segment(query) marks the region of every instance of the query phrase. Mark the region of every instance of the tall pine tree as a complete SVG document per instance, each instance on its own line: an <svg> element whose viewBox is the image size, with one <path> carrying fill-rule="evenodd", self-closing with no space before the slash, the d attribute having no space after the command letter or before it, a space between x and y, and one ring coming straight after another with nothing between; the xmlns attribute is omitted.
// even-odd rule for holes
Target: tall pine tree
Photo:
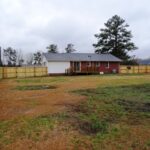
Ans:
<svg viewBox="0 0 150 150"><path fill-rule="evenodd" d="M117 15L115 15L105 23L105 27L107 28L101 29L99 34L95 34L95 36L98 40L99 41L95 44L92 45L95 47L95 53L110 53L119 58L125 61L127 61L130 57L128 54L128 52L133 50L137 49L137 48L133 42L131 40L133 36L132 37L131 31L128 30L129 25L124 22L126 21Z"/></svg>
<svg viewBox="0 0 150 150"><path fill-rule="evenodd" d="M58 53L58 49L57 45L53 44L50 45L45 48L48 50L48 53Z"/></svg>
<svg viewBox="0 0 150 150"><path fill-rule="evenodd" d="M42 63L42 56L41 52L37 52L33 54L34 56L33 60L34 58L34 65L41 65Z"/></svg>
<svg viewBox="0 0 150 150"><path fill-rule="evenodd" d="M65 48L66 53L71 53L77 51L74 49L74 45L70 43L66 45L68 46Z"/></svg>
<svg viewBox="0 0 150 150"><path fill-rule="evenodd" d="M10 47L7 47L9 48L4 49L4 56L8 66L16 66L17 58L17 51L14 49Z"/></svg>

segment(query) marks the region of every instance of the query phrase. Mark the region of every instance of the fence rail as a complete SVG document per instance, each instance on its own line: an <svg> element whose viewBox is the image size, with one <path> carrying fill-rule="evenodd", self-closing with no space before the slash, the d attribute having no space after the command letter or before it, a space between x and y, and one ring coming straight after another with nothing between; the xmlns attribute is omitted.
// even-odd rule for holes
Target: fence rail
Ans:
<svg viewBox="0 0 150 150"><path fill-rule="evenodd" d="M0 79L5 78L16 78L23 77L21 78L30 77L35 77L46 76L47 74L47 67L1 67L0 70Z"/></svg>
<svg viewBox="0 0 150 150"><path fill-rule="evenodd" d="M129 66L121 65L120 68L120 74L133 74L146 73L150 73L150 65L143 65L133 66Z"/></svg>

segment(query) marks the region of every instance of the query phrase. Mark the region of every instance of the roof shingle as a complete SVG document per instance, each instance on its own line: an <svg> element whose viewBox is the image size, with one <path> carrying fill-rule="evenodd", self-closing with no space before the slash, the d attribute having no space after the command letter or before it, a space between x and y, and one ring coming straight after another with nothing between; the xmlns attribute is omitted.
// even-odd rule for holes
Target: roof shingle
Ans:
<svg viewBox="0 0 150 150"><path fill-rule="evenodd" d="M118 58L110 54L102 54L86 53L43 53L43 54L47 60L48 61L105 61L103 62L107 61L108 63L108 61L115 62L121 62L121 59Z"/></svg>

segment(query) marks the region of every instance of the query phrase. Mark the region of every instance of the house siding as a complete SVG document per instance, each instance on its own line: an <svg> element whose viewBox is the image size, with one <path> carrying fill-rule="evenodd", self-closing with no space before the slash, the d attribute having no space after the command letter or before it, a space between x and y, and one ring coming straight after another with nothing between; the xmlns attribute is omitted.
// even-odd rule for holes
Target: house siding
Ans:
<svg viewBox="0 0 150 150"><path fill-rule="evenodd" d="M96 66L96 62L91 62L91 66L88 66L88 62L81 62L81 71L84 72L96 72L94 73L99 72L99 67Z"/></svg>
<svg viewBox="0 0 150 150"><path fill-rule="evenodd" d="M91 63L90 67L88 64L89 62L83 62L85 61L81 62L80 63L80 72L83 73L97 73L101 72L108 73L112 73L114 69L116 72L117 73L119 73L119 69L120 63L118 62L109 62L109 68L108 66L107 68L108 62L90 62ZM70 66L73 71L74 73L75 71L75 69L73 67L74 62L72 62L71 61ZM101 66L97 66L97 63L101 64L99 65Z"/></svg>
<svg viewBox="0 0 150 150"><path fill-rule="evenodd" d="M120 63L116 62L109 62L109 63L109 67L106 67L106 66L108 63L108 62L91 62L91 66L88 66L88 62L81 62L81 72L86 72L84 73L89 72L93 73L91 72L97 73L101 72L108 73L112 73L114 69L116 72L117 74L119 71L119 69ZM96 66L97 63L100 63L100 66Z"/></svg>
<svg viewBox="0 0 150 150"><path fill-rule="evenodd" d="M106 65L108 62L101 62L101 64L99 68L100 73L101 72L108 73L112 73L114 69L115 71L116 69L116 73L119 73L119 69L120 63L116 62L109 62L109 67L107 69Z"/></svg>
<svg viewBox="0 0 150 150"><path fill-rule="evenodd" d="M48 67L47 65L48 69L48 74L65 74L66 69L70 68L70 62L48 62Z"/></svg>

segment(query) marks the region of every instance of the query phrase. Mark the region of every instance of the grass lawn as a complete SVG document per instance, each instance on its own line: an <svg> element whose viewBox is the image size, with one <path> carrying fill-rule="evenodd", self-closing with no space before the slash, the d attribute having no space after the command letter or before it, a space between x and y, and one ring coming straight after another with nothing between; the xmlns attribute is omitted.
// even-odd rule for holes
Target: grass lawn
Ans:
<svg viewBox="0 0 150 150"><path fill-rule="evenodd" d="M2 108L0 111L0 149L37 149L41 150L44 149L67 150L114 150L150 150L150 75L105 75L99 76L95 75L93 76L83 76L61 77L51 77L4 80L0 81L0 107Z"/></svg>

